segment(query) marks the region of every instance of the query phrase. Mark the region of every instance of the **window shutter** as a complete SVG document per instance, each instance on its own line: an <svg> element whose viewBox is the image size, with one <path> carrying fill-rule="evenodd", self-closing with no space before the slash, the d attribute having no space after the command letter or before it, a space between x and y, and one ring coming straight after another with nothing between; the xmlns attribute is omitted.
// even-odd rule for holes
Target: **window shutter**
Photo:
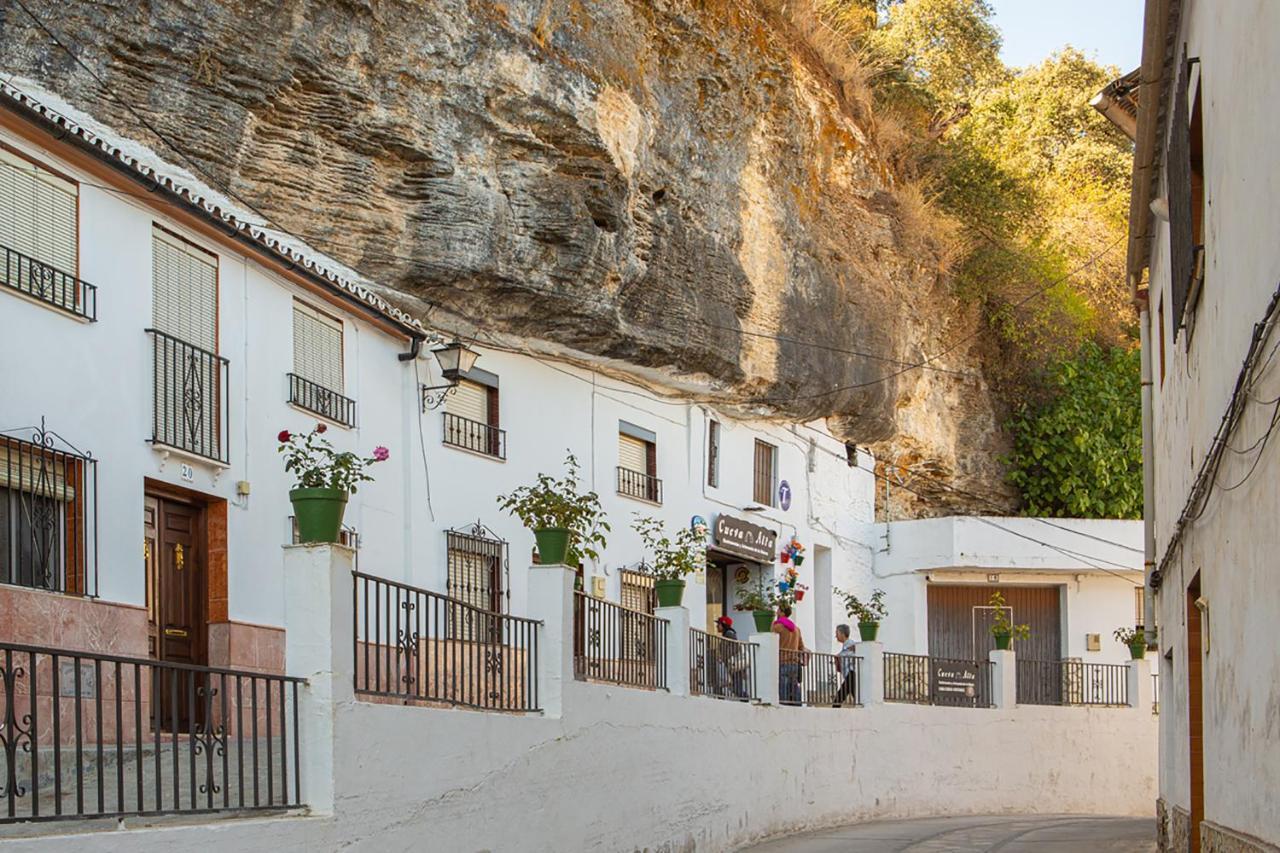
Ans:
<svg viewBox="0 0 1280 853"><path fill-rule="evenodd" d="M712 487L718 487L719 483L720 428L719 421L711 420L708 424L708 461L707 484Z"/></svg>
<svg viewBox="0 0 1280 853"><path fill-rule="evenodd" d="M299 376L331 391L342 393L344 389L343 350L343 327L341 322L301 303L295 302L293 318L294 372Z"/></svg>
<svg viewBox="0 0 1280 853"><path fill-rule="evenodd" d="M625 469L643 474L648 473L647 468L647 443L631 436L619 433L619 466Z"/></svg>
<svg viewBox="0 0 1280 853"><path fill-rule="evenodd" d="M754 481L753 498L756 503L771 506L775 506L774 468L776 447L758 439L755 441L754 464Z"/></svg>
<svg viewBox="0 0 1280 853"><path fill-rule="evenodd" d="M217 263L214 257L156 228L153 232L153 323L155 328L187 343L211 352L217 353Z"/></svg>
<svg viewBox="0 0 1280 853"><path fill-rule="evenodd" d="M456 416L482 424L489 424L489 389L481 384L463 379L459 381L455 392L446 396L446 411Z"/></svg>
<svg viewBox="0 0 1280 853"><path fill-rule="evenodd" d="M78 186L51 173L5 150L0 150L0 244L73 276L78 276L78 233L77 220Z"/></svg>
<svg viewBox="0 0 1280 853"><path fill-rule="evenodd" d="M1187 64L1184 57L1179 66L1179 73L1174 91L1167 158L1167 173L1170 237L1170 262L1172 307L1173 341L1177 341L1179 330L1183 323L1195 252L1193 231L1192 186Z"/></svg>

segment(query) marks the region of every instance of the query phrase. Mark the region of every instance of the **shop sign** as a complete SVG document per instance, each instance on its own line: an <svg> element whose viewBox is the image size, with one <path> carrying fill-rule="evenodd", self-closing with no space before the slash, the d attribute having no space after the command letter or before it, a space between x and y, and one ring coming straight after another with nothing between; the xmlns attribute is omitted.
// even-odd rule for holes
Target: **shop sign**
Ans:
<svg viewBox="0 0 1280 853"><path fill-rule="evenodd" d="M717 546L723 550L757 562L772 563L776 558L777 532L773 530L721 513L715 521L714 536Z"/></svg>
<svg viewBox="0 0 1280 853"><path fill-rule="evenodd" d="M934 661L933 698L935 705L960 705L971 706L976 704L979 667L976 662L951 661Z"/></svg>

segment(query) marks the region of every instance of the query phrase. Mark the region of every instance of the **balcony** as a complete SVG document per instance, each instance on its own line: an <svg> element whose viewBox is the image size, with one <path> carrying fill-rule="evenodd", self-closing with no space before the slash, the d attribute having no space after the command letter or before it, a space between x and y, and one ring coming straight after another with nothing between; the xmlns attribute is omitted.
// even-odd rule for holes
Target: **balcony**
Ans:
<svg viewBox="0 0 1280 853"><path fill-rule="evenodd" d="M96 287L80 280L70 274L41 262L5 246L0 246L0 253L3 257L3 272L0 276L0 285L32 299L86 321L96 322Z"/></svg>
<svg viewBox="0 0 1280 853"><path fill-rule="evenodd" d="M443 412L443 440L444 444L502 460L506 460L506 435L505 430L447 412Z"/></svg>
<svg viewBox="0 0 1280 853"><path fill-rule="evenodd" d="M348 427L355 427L356 405L354 400L293 373L289 373L289 403L321 417Z"/></svg>
<svg viewBox="0 0 1280 853"><path fill-rule="evenodd" d="M617 466L617 494L657 504L662 504L662 482L659 478L621 466Z"/></svg>
<svg viewBox="0 0 1280 853"><path fill-rule="evenodd" d="M153 387L153 433L151 442L159 448L177 450L224 465L229 463L229 360L156 329L148 329L154 344Z"/></svg>

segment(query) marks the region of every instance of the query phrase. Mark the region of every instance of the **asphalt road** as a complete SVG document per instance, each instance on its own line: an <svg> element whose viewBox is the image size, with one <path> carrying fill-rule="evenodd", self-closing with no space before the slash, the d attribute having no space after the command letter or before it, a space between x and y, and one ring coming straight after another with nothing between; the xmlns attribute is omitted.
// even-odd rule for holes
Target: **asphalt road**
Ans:
<svg viewBox="0 0 1280 853"><path fill-rule="evenodd" d="M1154 819L1138 818L1074 816L979 816L870 822L779 839L749 849L751 853L939 853L1078 853L1154 853L1156 828Z"/></svg>

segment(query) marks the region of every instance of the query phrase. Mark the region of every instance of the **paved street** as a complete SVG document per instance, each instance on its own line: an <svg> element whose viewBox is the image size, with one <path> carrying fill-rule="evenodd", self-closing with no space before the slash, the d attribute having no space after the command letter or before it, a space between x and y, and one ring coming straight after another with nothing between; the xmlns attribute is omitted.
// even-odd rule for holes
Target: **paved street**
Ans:
<svg viewBox="0 0 1280 853"><path fill-rule="evenodd" d="M1152 853L1156 849L1154 819L1070 816L981 816L871 822L786 838L750 848L751 853L921 853L925 851L951 851L957 853L1073 853L1086 850L1090 853Z"/></svg>

